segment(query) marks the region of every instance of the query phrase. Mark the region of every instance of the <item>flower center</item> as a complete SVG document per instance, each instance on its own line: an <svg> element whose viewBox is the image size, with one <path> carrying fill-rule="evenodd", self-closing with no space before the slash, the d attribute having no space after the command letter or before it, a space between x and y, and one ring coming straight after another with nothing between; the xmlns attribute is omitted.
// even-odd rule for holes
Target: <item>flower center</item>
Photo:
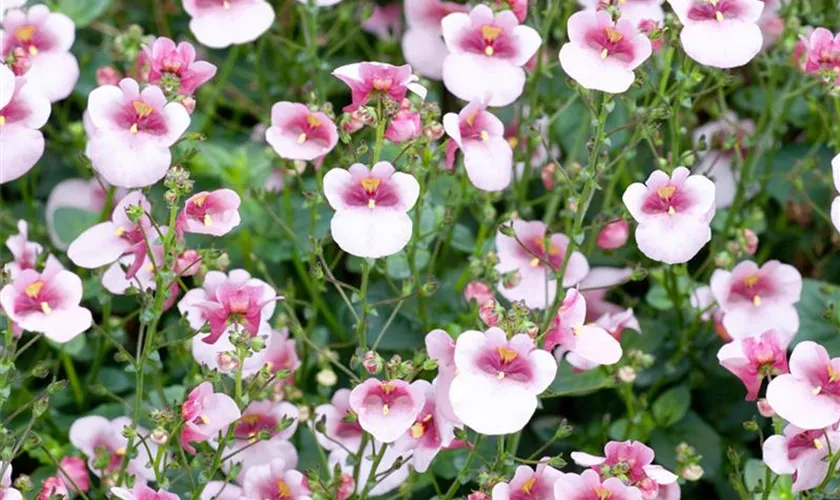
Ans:
<svg viewBox="0 0 840 500"><path fill-rule="evenodd" d="M612 491L601 486L594 489L594 492L599 500L606 500L612 497L613 495Z"/></svg>
<svg viewBox="0 0 840 500"><path fill-rule="evenodd" d="M498 356L500 361L504 364L509 364L519 356L518 352L513 349L502 346L498 346L497 349Z"/></svg>
<svg viewBox="0 0 840 500"><path fill-rule="evenodd" d="M39 280L30 284L25 287L25 291L26 295L33 299L37 297L40 293L44 286L44 281Z"/></svg>
<svg viewBox="0 0 840 500"><path fill-rule="evenodd" d="M391 87L393 83L393 78L374 78L372 84L374 89L380 91L388 91Z"/></svg>
<svg viewBox="0 0 840 500"><path fill-rule="evenodd" d="M520 488L523 493L530 495L533 488L536 482L536 478L535 476L531 476L530 478L523 482Z"/></svg>

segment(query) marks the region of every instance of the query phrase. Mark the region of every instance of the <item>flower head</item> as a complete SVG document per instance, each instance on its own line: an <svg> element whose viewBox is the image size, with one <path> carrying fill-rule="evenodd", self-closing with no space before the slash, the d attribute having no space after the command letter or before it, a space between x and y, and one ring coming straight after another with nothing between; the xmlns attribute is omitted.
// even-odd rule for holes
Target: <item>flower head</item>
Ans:
<svg viewBox="0 0 840 500"><path fill-rule="evenodd" d="M556 500L642 500L641 490L624 484L620 479L613 477L602 480L598 473L590 469L579 474L565 473L555 482L554 492Z"/></svg>
<svg viewBox="0 0 840 500"><path fill-rule="evenodd" d="M346 65L336 68L331 74L343 82L350 88L352 100L351 104L345 107L344 111L351 112L362 106L366 105L372 97L389 98L400 104L410 90L424 99L427 92L425 88L416 82L418 78L412 74L412 69L410 65L394 66L389 64L377 62L363 62Z"/></svg>
<svg viewBox="0 0 840 500"><path fill-rule="evenodd" d="M468 7L460 4L438 0L406 0L404 4L406 21L408 27L402 38L402 49L404 58L414 69L417 73L428 78L438 80L442 79L442 73L443 61L449 53L442 37L441 22L444 17L453 12L466 12Z"/></svg>
<svg viewBox="0 0 840 500"><path fill-rule="evenodd" d="M242 485L251 468L269 463L274 459L284 460L286 467L293 468L297 465L298 457L296 449L288 440L296 432L299 412L295 406L286 402L257 401L252 403L242 412L242 416L234 425L233 443L228 442L225 454L231 457L222 465L227 471L235 464L240 464L240 472L236 480Z"/></svg>
<svg viewBox="0 0 840 500"><path fill-rule="evenodd" d="M835 426L825 429L804 430L792 425L787 425L784 429L783 434L771 436L765 440L762 448L764 461L770 470L780 475L791 475L793 480L792 491L794 493L811 489L816 487L823 481L829 470L829 452L837 448L840 443L840 435Z"/></svg>
<svg viewBox="0 0 840 500"><path fill-rule="evenodd" d="M228 396L222 393L215 393L211 382L203 382L191 392L181 408L181 412L184 423L181 435L181 445L187 450L194 453L191 443L198 443L206 441L219 432L224 430L231 424L241 417L241 413L235 402Z"/></svg>
<svg viewBox="0 0 840 500"><path fill-rule="evenodd" d="M111 420L98 416L88 416L77 419L71 426L69 432L69 438L71 443L88 457L88 465L97 476L101 478L102 473L111 474L119 471L127 450L128 440L123 434L124 428L131 425L131 419L127 417L121 417ZM155 477L154 472L150 466L152 459L157 453L158 445L148 439L145 446L139 446L136 457L129 460L127 469L128 473L136 478L138 482L154 481ZM104 461L107 465L104 470L93 465ZM148 431L142 428L137 428L138 434L147 435Z"/></svg>
<svg viewBox="0 0 840 500"><path fill-rule="evenodd" d="M267 463L251 467L247 472L243 484L243 498L258 500L265 499L290 500L311 500L306 479L299 471L287 468L286 464L282 459L276 458Z"/></svg>
<svg viewBox="0 0 840 500"><path fill-rule="evenodd" d="M376 439L385 443L390 443L395 441L411 427L425 403L425 393L424 386L418 382L410 384L400 380L391 380L383 381L371 378L354 388L350 395L349 400L350 407L358 416L359 425Z"/></svg>
<svg viewBox="0 0 840 500"><path fill-rule="evenodd" d="M147 82L165 87L171 83L177 83L177 94L187 96L194 94L196 89L211 79L216 73L217 69L215 65L205 61L196 61L196 51L192 44L183 41L177 45L171 39L164 37L157 37L151 47L143 47L149 63L149 71L147 77Z"/></svg>
<svg viewBox="0 0 840 500"><path fill-rule="evenodd" d="M180 232L218 236L223 236L241 223L239 208L241 201L239 196L235 191L228 189L218 189L211 192L203 191L195 194L186 200L184 209L179 215L176 224L176 228Z"/></svg>
<svg viewBox="0 0 840 500"><path fill-rule="evenodd" d="M271 115L271 126L266 130L265 137L267 142L272 146L279 156L286 159L311 161L324 156L334 148L338 140L337 128L332 120L324 113L310 111L307 105L283 101L273 104Z"/></svg>
<svg viewBox="0 0 840 500"><path fill-rule="evenodd" d="M772 377L788 372L786 349L793 336L793 332L782 332L775 330L769 330L757 336L738 338L720 348L718 355L718 360L723 367L738 377L744 384L747 389L747 400L756 400L761 383L764 377Z"/></svg>
<svg viewBox="0 0 840 500"><path fill-rule="evenodd" d="M597 456L581 452L572 452L571 457L578 465L590 467L594 471L603 476L608 477L620 474L619 478L626 484L639 489L645 499L653 499L662 498L661 491L662 487L675 484L679 477L658 465L653 465L654 451L649 447L638 441L610 441L604 448L604 456Z"/></svg>
<svg viewBox="0 0 840 500"><path fill-rule="evenodd" d="M46 124L51 112L50 102L32 82L36 76L18 77L4 64L0 64L0 161L3 167L0 171L0 185L21 177L34 167L43 154L45 145L43 135L40 129Z"/></svg>
<svg viewBox="0 0 840 500"><path fill-rule="evenodd" d="M605 330L596 324L585 324L586 312L586 302L584 297L577 289L569 289L563 302L560 306L546 333L544 348L549 351L559 348L557 354L561 355L569 351L569 361L577 367L576 361L582 361L587 369L599 365L611 365L617 363L623 354L620 343Z"/></svg>
<svg viewBox="0 0 840 500"><path fill-rule="evenodd" d="M255 40L272 26L275 18L275 13L269 2L262 0L183 0L184 9L191 18L190 29L201 44L211 48L222 48L232 45L244 44Z"/></svg>
<svg viewBox="0 0 840 500"><path fill-rule="evenodd" d="M502 482L498 483L492 488L492 500L527 500L554 499L554 483L562 476L561 472L545 463L540 463L535 470L528 466L522 465L517 467L514 474L509 483Z"/></svg>
<svg viewBox="0 0 840 500"><path fill-rule="evenodd" d="M412 465L419 472L425 472L429 467L433 459L441 449L450 445L454 439L454 429L460 422L449 419L444 413L440 402L449 399L448 389L444 392L437 382L433 383L421 380L415 382L425 396L425 400L412 425L395 443L395 449L403 451L411 450L413 457Z"/></svg>

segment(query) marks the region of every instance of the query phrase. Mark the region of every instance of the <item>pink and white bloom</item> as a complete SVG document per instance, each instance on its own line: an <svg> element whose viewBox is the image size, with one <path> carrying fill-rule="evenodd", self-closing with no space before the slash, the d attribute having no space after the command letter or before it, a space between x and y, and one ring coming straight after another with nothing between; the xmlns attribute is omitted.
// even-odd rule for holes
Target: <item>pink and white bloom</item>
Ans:
<svg viewBox="0 0 840 500"><path fill-rule="evenodd" d="M830 218L836 230L840 232L840 196L836 196L832 202L830 210ZM840 192L840 154L839 154L833 158L831 163L832 167L832 175L834 186L836 191Z"/></svg>
<svg viewBox="0 0 840 500"><path fill-rule="evenodd" d="M821 73L828 76L828 78L835 78L835 83L840 87L840 74L837 73L840 68L840 32L835 36L832 32L824 28L820 27L815 29L811 32L810 36L801 38L804 50L804 61L802 61L802 68L804 72L810 74L817 73Z"/></svg>
<svg viewBox="0 0 840 500"><path fill-rule="evenodd" d="M23 500L23 496L18 489L12 487L11 475L12 473L12 465L0 461L0 468L5 467L5 472L0 481L0 497L4 500ZM1 8L0 12L2 12Z"/></svg>
<svg viewBox="0 0 840 500"><path fill-rule="evenodd" d="M4 64L0 64L0 165L0 185L21 177L34 167L43 154L45 145L43 135L40 129L46 124L51 112L50 102L31 81L34 76L16 77L12 70Z"/></svg>
<svg viewBox="0 0 840 500"><path fill-rule="evenodd" d="M407 29L402 38L402 49L404 58L414 69L420 75L436 80L442 80L443 62L449 52L443 40L441 24L442 19L451 13L458 12L467 12L468 7L457 3L438 0L405 0L404 5Z"/></svg>
<svg viewBox="0 0 840 500"><path fill-rule="evenodd" d="M555 500L642 500L641 489L625 485L620 479L612 477L602 480L598 473L590 469L579 474L565 473L556 481L554 488Z"/></svg>
<svg viewBox="0 0 840 500"><path fill-rule="evenodd" d="M225 394L214 392L212 384L208 382L204 382L191 391L187 399L181 406L181 414L184 421L184 426L181 433L181 445L187 450L194 454L195 450L190 443L200 443L208 440L217 433L225 430L230 425L241 417L241 413L234 400Z"/></svg>
<svg viewBox="0 0 840 500"><path fill-rule="evenodd" d="M275 302L280 299L273 288L263 281L252 277L245 270L237 269L227 274L217 271L207 273L202 288L190 290L178 304L178 310L186 317L192 329L199 330L207 323L210 327L210 334L200 340L205 343L213 344L230 328L240 328L253 337L268 323L275 309Z"/></svg>
<svg viewBox="0 0 840 500"><path fill-rule="evenodd" d="M391 380L383 381L371 378L354 388L351 392L349 399L349 404L351 408L358 416L359 425L376 439L384 443L392 443L405 433L414 423L420 411L424 408L425 400L425 388L418 382L410 384L401 380Z"/></svg>
<svg viewBox="0 0 840 500"><path fill-rule="evenodd" d="M723 367L738 377L744 384L747 389L746 399L752 401L757 400L759 390L764 377L774 377L788 372L787 355L787 348L795 333L788 331L769 330L759 335L742 338L737 338L721 347L718 353L718 360Z"/></svg>
<svg viewBox="0 0 840 500"><path fill-rule="evenodd" d="M237 480L241 484L252 467L269 463L274 459L282 459L289 468L297 467L298 457L295 447L288 441L296 431L299 417L299 411L294 405L284 402L259 401L252 403L242 412L242 416L235 425L233 444L228 443L225 454L232 456L222 466L227 470L236 463L242 464ZM281 431L277 430L279 424L284 421L291 421L291 425ZM271 437L266 440L260 440L260 433L266 433Z"/></svg>
<svg viewBox="0 0 840 500"><path fill-rule="evenodd" d="M369 33L376 35L381 40L391 40L399 37L402 30L402 12L403 8L401 3L392 3L384 5L374 5L371 15L361 25L362 29Z"/></svg>
<svg viewBox="0 0 840 500"><path fill-rule="evenodd" d="M702 175L691 175L686 167L677 167L670 176L661 170L654 171L644 184L638 182L628 186L623 196L623 202L632 216L638 223L635 238L640 251L653 260L669 264L684 263L694 257L711 238L710 224L715 212L715 184Z"/></svg>
<svg viewBox="0 0 840 500"><path fill-rule="evenodd" d="M118 471L122 464L129 441L122 434L125 427L131 426L131 419L127 417L121 417L111 420L98 416L88 416L77 419L71 426L69 432L69 438L74 447L83 452L88 458L88 465L95 474L100 478L103 471L94 467L94 462L97 456L108 456L110 460L104 471L106 474ZM127 472L135 477L138 483L144 483L155 479L154 471L146 464L151 464L153 458L157 453L158 446L151 439L145 439L145 446L137 446L137 456L128 462ZM137 432L142 436L147 436L149 431L138 427Z"/></svg>
<svg viewBox="0 0 840 500"><path fill-rule="evenodd" d="M13 278L22 271L28 269L34 269L39 255L43 252L43 248L39 243L28 241L28 223L24 220L19 220L17 226L19 233L16 235L10 235L6 242L6 246L12 254L12 261L5 264L5 268Z"/></svg>
<svg viewBox="0 0 840 500"><path fill-rule="evenodd" d="M417 82L418 77L412 74L412 69L410 65L395 66L379 62L363 62L345 65L335 69L331 74L347 85L351 91L351 104L344 107L344 112L351 112L368 103L371 98L378 98L388 97L400 104L406 96L409 90L424 99L428 91Z"/></svg>
<svg viewBox="0 0 840 500"><path fill-rule="evenodd" d="M480 433L488 435L498 435L514 433L524 428L536 410L538 401L537 396L547 389L554 379L558 364L549 352L536 348L533 339L524 334L516 334L509 340L501 329L493 327L485 332L472 330L461 333L456 342L455 355L456 373L449 392L455 415L467 426Z"/></svg>
<svg viewBox="0 0 840 500"><path fill-rule="evenodd" d="M629 235L629 222L620 219L608 223L602 228L597 237L597 245L604 250L612 250L623 247L627 242Z"/></svg>
<svg viewBox="0 0 840 500"><path fill-rule="evenodd" d="M27 3L27 0L4 0L4 2L0 8L0 21L2 23L5 12L22 7Z"/></svg>
<svg viewBox="0 0 840 500"><path fill-rule="evenodd" d="M735 197L739 178L733 165L739 156L744 157L747 153L744 144L745 137L753 135L754 131L754 123L750 120L741 120L733 113L726 113L721 119L709 122L697 128L693 134L693 141L696 147L704 139L707 145L707 150L698 151L698 165L693 168L693 172L710 178L715 184L715 199L717 208L725 208L731 205Z"/></svg>
<svg viewBox="0 0 840 500"><path fill-rule="evenodd" d="M554 274L563 268L565 256L570 239L562 233L547 234L547 228L542 222L534 221L513 220L511 225L516 237L506 236L500 230L496 236L496 247L499 259L496 269L503 277L497 288L501 295L511 301L522 300L528 308L543 309L553 302L558 284ZM585 257L579 251L572 251L562 279L562 287L570 287L582 281L589 272L589 265Z"/></svg>
<svg viewBox="0 0 840 500"><path fill-rule="evenodd" d="M275 13L269 2L262 0L183 0L184 9L191 18L189 27L199 43L211 48L223 48L232 45L244 44L255 40L270 28L275 18Z"/></svg>
<svg viewBox="0 0 840 500"><path fill-rule="evenodd" d="M96 88L89 94L88 111L94 130L88 149L93 167L109 184L127 188L144 187L154 184L164 177L171 164L171 147L183 135L190 123L190 117L186 109L179 103L168 103L161 89L153 85L147 86L141 92L137 81L126 78L121 81L119 86L107 85Z"/></svg>
<svg viewBox="0 0 840 500"><path fill-rule="evenodd" d="M777 414L792 424L803 429L820 429L834 425L840 418L840 358L830 358L825 348L811 341L803 341L794 348L789 360L790 373L781 375L772 380L768 386L766 396L768 402Z"/></svg>
<svg viewBox="0 0 840 500"><path fill-rule="evenodd" d="M822 482L829 471L829 451L837 449L840 444L840 434L835 427L824 429L804 430L792 425L787 425L784 429L783 434L770 436L765 440L762 448L763 452L763 460L769 469L780 475L791 475L793 482L792 489L793 493L804 491L817 487Z"/></svg>
<svg viewBox="0 0 840 500"><path fill-rule="evenodd" d="M659 24L664 20L664 11L662 7L663 0L578 0L579 4L586 9L595 10L604 9L611 5L615 6L619 11L622 18L631 21L634 25L638 26L642 21L649 20Z"/></svg>
<svg viewBox="0 0 840 500"><path fill-rule="evenodd" d="M687 55L702 65L726 69L745 65L759 53L763 45L763 36L757 23L764 8L764 3L759 0L667 0L683 25L679 38Z"/></svg>
<svg viewBox="0 0 840 500"><path fill-rule="evenodd" d="M103 185L96 179L86 179L74 178L59 182L51 191L46 203L46 220L51 242L57 249L66 250L71 242L61 241L56 228L55 213L61 208L76 208L99 215L105 205L107 194L107 185L103 190ZM125 189L116 188L113 200L118 203L127 193Z"/></svg>
<svg viewBox="0 0 840 500"><path fill-rule="evenodd" d="M75 38L75 26L72 20L64 14L51 12L46 5L38 4L31 7L27 10L11 10L6 12L0 37L0 55L4 61L14 51L20 48L28 59L29 67L25 74L30 85L51 102L62 100L70 95L79 77L79 68L77 60L70 50Z"/></svg>
<svg viewBox="0 0 840 500"><path fill-rule="evenodd" d="M722 323L727 332L735 339L759 334L770 329L774 329L795 333L799 326L798 313L794 305L799 301L802 288L802 276L793 266L776 261L769 261L760 267L752 261L743 261L730 271L719 269L712 274L710 285L714 297L723 316Z"/></svg>
<svg viewBox="0 0 840 500"><path fill-rule="evenodd" d="M281 500L311 500L306 479L298 470L288 469L286 464L282 459L276 458L267 463L249 468L245 476L242 491L242 498L250 500L276 499Z"/></svg>
<svg viewBox="0 0 840 500"><path fill-rule="evenodd" d="M421 117L419 113L408 108L402 108L392 117L385 132L385 138L394 143L400 143L410 141L415 139L421 135L422 131Z"/></svg>
<svg viewBox="0 0 840 500"><path fill-rule="evenodd" d="M411 450L412 464L417 471L421 473L427 471L433 459L441 449L449 446L455 438L454 431L459 422L448 419L443 413L440 401L449 399L448 388L445 393L437 383L432 384L424 380L418 380L411 385L416 384L425 396L425 402L408 431L397 440L394 445L395 449L401 451Z"/></svg>
<svg viewBox="0 0 840 500"><path fill-rule="evenodd" d="M419 195L419 184L411 174L397 172L389 162L377 162L370 171L365 165L357 163L348 169L334 168L325 175L323 181L324 193L331 207L336 211L331 221L331 232L333 239L341 249L354 256L368 258L380 258L398 253L406 246L412 235L413 223L407 213L414 205Z"/></svg>
<svg viewBox="0 0 840 500"><path fill-rule="evenodd" d="M280 330L272 330L269 343L265 351L264 362L273 374L283 370L289 371L291 375L286 379L275 379L275 386L291 385L294 380L293 372L300 367L301 363L296 351L296 344L295 340L289 337L289 333L287 327Z"/></svg>
<svg viewBox="0 0 840 500"><path fill-rule="evenodd" d="M496 484L492 490L492 500L554 500L554 483L562 476L561 472L545 463L540 463L535 470L523 464L517 467L514 474L509 483L501 482Z"/></svg>
<svg viewBox="0 0 840 500"><path fill-rule="evenodd" d="M649 500L661 498L662 489L677 482L678 477L661 466L653 464L654 452L651 448L638 441L610 441L604 448L604 456L597 456L582 452L572 452L571 457L578 465L589 467L598 474L609 474L610 469L615 469L619 467L623 474L627 485L639 489L644 499Z"/></svg>
<svg viewBox="0 0 840 500"><path fill-rule="evenodd" d="M161 84L165 78L171 78L178 82L177 94L185 96L194 95L196 89L214 77L217 71L216 66L206 61L196 61L196 51L192 44L183 41L177 45L171 39L164 37L157 37L150 47L145 46L143 50L148 61L149 69L146 81L153 84Z"/></svg>
<svg viewBox="0 0 840 500"><path fill-rule="evenodd" d="M175 226L179 232L217 236L223 236L238 226L241 221L239 213L239 208L241 201L239 195L231 189L218 189L211 192L203 191L195 194L186 200L184 209L179 215Z"/></svg>
<svg viewBox="0 0 840 500"><path fill-rule="evenodd" d="M346 448L354 453L358 451L362 441L363 430L356 415L350 407L350 397L351 391L347 389L339 389L334 394L329 404L321 405L315 408L313 422L324 421L324 433L319 432L316 427L314 432L318 443L327 450L331 451Z"/></svg>
<svg viewBox="0 0 840 500"><path fill-rule="evenodd" d="M83 292L82 281L77 275L64 269L58 260L53 258L48 260L44 270L40 273L33 269L22 270L0 290L0 305L10 320L26 331L43 333L47 338L60 343L68 342L88 329L92 323L92 316L89 310L80 306Z"/></svg>
<svg viewBox="0 0 840 500"><path fill-rule="evenodd" d="M567 25L570 41L562 46L559 55L560 63L565 73L585 88L615 94L623 93L628 90L635 80L634 70L650 57L652 50L651 42L644 33L640 33L632 21L623 17L613 22L609 13L602 11L583 11L573 14L569 19Z"/></svg>
<svg viewBox="0 0 840 500"><path fill-rule="evenodd" d="M569 289L555 316L549 326L545 336L544 348L548 351L552 351L557 348L555 355L560 356L568 352L569 356L568 361L575 366L588 369L600 365L611 365L617 363L622 355L622 349L620 343L604 329L594 324L586 324L586 302L584 297L577 289Z"/></svg>
<svg viewBox="0 0 840 500"><path fill-rule="evenodd" d="M499 191L505 189L511 182L513 175L513 152L510 144L504 135L504 124L495 116L487 111L488 99L473 100L457 114L448 112L443 118L443 126L451 140L447 143L446 156L447 168L452 169L454 165L455 153L459 148L464 154L464 165L468 178L475 187L484 191Z"/></svg>
<svg viewBox="0 0 840 500"><path fill-rule="evenodd" d="M200 500L241 500L242 492L240 486L222 481L210 481L201 493Z"/></svg>
<svg viewBox="0 0 840 500"><path fill-rule="evenodd" d="M121 257L109 266L103 274L101 282L104 288L113 294L120 295L124 294L131 288L141 291L156 289L155 268L164 262L162 245L151 243L151 253L144 252L138 255L129 253ZM140 259L139 268L136 263Z"/></svg>
<svg viewBox="0 0 840 500"><path fill-rule="evenodd" d="M90 477L87 471L87 467L84 461L81 457L73 456L65 456L60 462L59 473L62 479L70 490L75 492L77 487L80 492L87 492L90 488Z"/></svg>
<svg viewBox="0 0 840 500"><path fill-rule="evenodd" d="M324 113L317 111L312 111L304 104L283 101L273 104L271 112L271 126L265 131L265 138L279 156L286 159L311 161L326 155L334 148L338 140L337 128L333 121Z"/></svg>
<svg viewBox="0 0 840 500"><path fill-rule="evenodd" d="M238 366L238 361L235 347L232 342L231 336L237 334L235 327L231 327L224 330L217 340L211 344L205 343L201 335L196 335L191 338L191 353L195 361L201 365L229 376L234 377ZM267 347L259 352L249 351L242 363L241 369L243 376L247 377L259 371L266 362L266 356L271 346L271 329L268 322L260 322L256 336L262 338Z"/></svg>
<svg viewBox="0 0 840 500"><path fill-rule="evenodd" d="M525 81L524 65L535 55L542 41L538 32L529 26L521 25L513 11L505 11L495 14L487 5L477 5L469 13L455 12L446 16L441 23L444 40L450 54L444 58L442 76L446 88L457 97L469 101L489 97L488 106L505 106L515 101L522 93Z"/></svg>
<svg viewBox="0 0 840 500"><path fill-rule="evenodd" d="M177 495L162 489L156 491L142 483L137 483L133 488L129 489L122 487L111 487L110 492L113 497L123 500L181 500Z"/></svg>

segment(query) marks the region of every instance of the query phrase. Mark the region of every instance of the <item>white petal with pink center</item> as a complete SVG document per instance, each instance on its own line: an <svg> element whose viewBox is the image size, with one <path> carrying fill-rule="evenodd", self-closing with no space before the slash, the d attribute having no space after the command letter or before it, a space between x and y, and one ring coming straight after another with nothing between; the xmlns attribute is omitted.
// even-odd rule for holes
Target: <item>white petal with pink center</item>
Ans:
<svg viewBox="0 0 840 500"><path fill-rule="evenodd" d="M275 13L269 2L262 0L184 0L184 9L191 16L190 29L201 44L211 48L223 48L232 45L244 44L255 40L272 26L275 18Z"/></svg>
<svg viewBox="0 0 840 500"><path fill-rule="evenodd" d="M424 387L419 381L409 384L400 380L381 381L376 379L369 379L354 388L349 397L349 405L358 416L358 422L362 428L376 439L385 443L392 443L409 430L425 403Z"/></svg>

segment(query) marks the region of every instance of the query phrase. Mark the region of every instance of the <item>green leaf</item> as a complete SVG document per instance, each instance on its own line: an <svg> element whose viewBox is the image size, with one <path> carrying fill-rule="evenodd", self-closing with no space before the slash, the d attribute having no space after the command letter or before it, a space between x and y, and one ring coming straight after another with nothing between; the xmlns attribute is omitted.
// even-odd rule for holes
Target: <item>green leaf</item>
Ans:
<svg viewBox="0 0 840 500"><path fill-rule="evenodd" d="M679 444L684 442L694 447L697 452L702 456L700 463L708 477L715 475L722 464L722 442L721 438L714 429L694 412L689 412L681 421L667 429L656 429L651 435L649 444L655 451L657 462L671 470L676 470L676 448Z"/></svg>
<svg viewBox="0 0 840 500"><path fill-rule="evenodd" d="M409 264L408 255L408 251L403 251L395 255L390 256L386 258L386 267L387 275L394 279L406 279L411 277L411 270ZM424 269L428 263L431 257L429 251L425 248L417 248L415 259L415 265L418 272Z"/></svg>
<svg viewBox="0 0 840 500"><path fill-rule="evenodd" d="M571 366L567 363L562 363L558 369L556 377L549 389L552 396L580 396L588 394L613 385L613 379L605 374L600 370L590 370L580 373L573 373Z"/></svg>
<svg viewBox="0 0 840 500"><path fill-rule="evenodd" d="M691 401L691 394L688 386L682 385L668 390L661 395L654 403L652 407L652 411L655 421L662 427L669 427L683 419L689 409Z"/></svg>
<svg viewBox="0 0 840 500"><path fill-rule="evenodd" d="M54 221L57 237L64 246L68 245L87 229L99 222L99 213L89 211L74 207L59 207L54 214Z"/></svg>
<svg viewBox="0 0 840 500"><path fill-rule="evenodd" d="M58 0L58 10L70 17L74 22L77 29L85 27L105 12L111 4L111 0Z"/></svg>
<svg viewBox="0 0 840 500"><path fill-rule="evenodd" d="M799 302L795 305L800 319L799 333L793 342L800 342L806 340L810 340L824 344L831 353L836 355L840 350L840 331L837 326L840 322L837 315L837 308L840 304L840 288L832 284L810 279L804 279L802 293Z"/></svg>

